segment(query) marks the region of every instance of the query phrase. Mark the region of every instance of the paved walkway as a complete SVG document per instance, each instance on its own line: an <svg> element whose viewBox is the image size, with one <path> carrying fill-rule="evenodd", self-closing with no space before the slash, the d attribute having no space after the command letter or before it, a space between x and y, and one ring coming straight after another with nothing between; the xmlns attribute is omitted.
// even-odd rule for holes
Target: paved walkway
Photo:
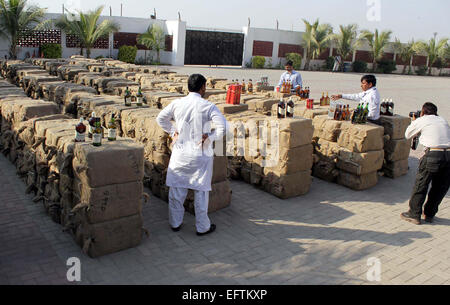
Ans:
<svg viewBox="0 0 450 305"><path fill-rule="evenodd" d="M78 257L81 261L81 284L328 284L450 284L450 196L446 197L435 224L417 226L401 221L399 215L406 210L418 160L413 155L410 160L411 169L410 174L395 181L381 177L379 185L369 191L355 192L343 187L315 179L309 195L283 201L241 182L232 182L233 198L231 207L213 214L211 218L218 226L217 232L210 236L200 238L195 235L194 216L186 214L184 230L174 234L168 227L167 204L153 197L143 210L145 226L151 234L139 247L92 260L84 255L72 239L47 217L41 204L34 204L30 195L25 195L25 186L16 175L14 166L1 154L0 164L0 284L70 284L66 279L68 257ZM372 256L380 260L381 266L381 282L367 281L368 261Z"/></svg>

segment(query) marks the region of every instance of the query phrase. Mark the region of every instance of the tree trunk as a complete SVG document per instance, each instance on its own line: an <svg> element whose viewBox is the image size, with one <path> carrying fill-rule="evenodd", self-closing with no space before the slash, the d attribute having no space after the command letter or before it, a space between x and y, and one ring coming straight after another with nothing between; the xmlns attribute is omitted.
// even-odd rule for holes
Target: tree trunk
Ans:
<svg viewBox="0 0 450 305"><path fill-rule="evenodd" d="M432 66L430 63L428 74L430 77L432 74Z"/></svg>
<svg viewBox="0 0 450 305"><path fill-rule="evenodd" d="M17 58L17 46L15 40L12 40L11 43L9 53L10 59L16 60Z"/></svg>
<svg viewBox="0 0 450 305"><path fill-rule="evenodd" d="M407 65L404 65L402 73L404 75L406 72Z"/></svg>
<svg viewBox="0 0 450 305"><path fill-rule="evenodd" d="M86 52L87 58L90 58L91 53L91 49L90 48L86 48Z"/></svg>

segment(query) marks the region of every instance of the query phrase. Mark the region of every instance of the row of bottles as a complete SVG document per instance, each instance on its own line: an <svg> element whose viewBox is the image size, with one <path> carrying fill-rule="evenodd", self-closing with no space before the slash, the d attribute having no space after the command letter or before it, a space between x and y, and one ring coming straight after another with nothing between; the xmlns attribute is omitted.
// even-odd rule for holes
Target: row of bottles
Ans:
<svg viewBox="0 0 450 305"><path fill-rule="evenodd" d="M124 98L125 106L129 107L133 105L131 104L134 102L136 102L136 106L140 107L143 106L143 96L142 92L141 87L139 87L138 92L134 97L131 93L131 92L128 87L126 87L125 94Z"/></svg>
<svg viewBox="0 0 450 305"><path fill-rule="evenodd" d="M310 97L310 87L305 87L304 90L301 86L296 94L303 100L311 98Z"/></svg>
<svg viewBox="0 0 450 305"><path fill-rule="evenodd" d="M369 112L369 106L368 102L364 107L364 103L360 103L354 112L352 119L352 124L363 124L367 123L368 116Z"/></svg>
<svg viewBox="0 0 450 305"><path fill-rule="evenodd" d="M280 89L281 94L282 93L289 94L292 92L293 86L290 80L286 81L283 81L282 85Z"/></svg>
<svg viewBox="0 0 450 305"><path fill-rule="evenodd" d="M287 103L282 99L284 98L280 98L280 103L279 101L277 110L278 114L277 117L281 119L286 118L290 118L294 117L294 111L295 105L291 97Z"/></svg>
<svg viewBox="0 0 450 305"><path fill-rule="evenodd" d="M232 80L232 85L241 85L241 93L244 94L247 92L249 93L247 94L253 94L254 90L253 89L253 83L252 79L249 79L248 85L246 85L245 80L246 79L243 79L241 84L239 84L239 80Z"/></svg>
<svg viewBox="0 0 450 305"><path fill-rule="evenodd" d="M95 113L92 113L92 115L88 122L89 126L88 131L88 136L92 141L92 145L97 147L102 145L103 133L103 129L101 125L101 121L99 117L96 117ZM85 142L85 137L87 128L82 117L78 123L75 128L75 142L79 143L81 142ZM108 125L108 141L115 141L117 137L117 128L114 114L113 113L111 119Z"/></svg>
<svg viewBox="0 0 450 305"><path fill-rule="evenodd" d="M322 96L320 100L320 106L329 106L331 102L331 98L329 96L328 91L326 97L323 91Z"/></svg>
<svg viewBox="0 0 450 305"><path fill-rule="evenodd" d="M383 99L381 105L381 115L388 116L394 116L394 108L395 106L393 102L393 99Z"/></svg>
<svg viewBox="0 0 450 305"><path fill-rule="evenodd" d="M344 105L338 105L340 106L336 107L334 114L334 120L341 121L349 121L351 118L351 112L348 104L347 106Z"/></svg>

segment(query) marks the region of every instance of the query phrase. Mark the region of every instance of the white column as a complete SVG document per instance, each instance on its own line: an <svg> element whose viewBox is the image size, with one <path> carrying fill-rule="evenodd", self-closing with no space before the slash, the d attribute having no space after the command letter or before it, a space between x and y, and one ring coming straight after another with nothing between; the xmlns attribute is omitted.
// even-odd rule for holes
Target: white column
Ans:
<svg viewBox="0 0 450 305"><path fill-rule="evenodd" d="M352 62L355 62L356 60L356 52L358 51L354 50L353 53ZM343 60L345 60L344 58Z"/></svg>

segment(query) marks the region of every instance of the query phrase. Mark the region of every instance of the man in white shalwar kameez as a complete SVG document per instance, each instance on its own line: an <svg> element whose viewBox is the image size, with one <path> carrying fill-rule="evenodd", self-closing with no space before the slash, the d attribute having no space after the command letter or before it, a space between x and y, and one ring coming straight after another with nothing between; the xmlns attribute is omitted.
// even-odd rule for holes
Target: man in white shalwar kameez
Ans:
<svg viewBox="0 0 450 305"><path fill-rule="evenodd" d="M202 98L206 91L206 80L202 75L194 74L188 80L189 96L174 101L161 112L157 118L157 122L166 132L170 134L174 142L167 175L166 183L169 188L169 220L172 230L176 232L181 229L185 212L184 203L189 189L194 190L195 194L194 200L196 220L197 235L202 236L213 232L217 227L209 221L208 213L209 193L211 189L214 153L212 145L214 141L223 137L226 129L226 120L218 108L213 104ZM215 130L211 133L211 122L215 125ZM175 120L175 126L170 122Z"/></svg>

